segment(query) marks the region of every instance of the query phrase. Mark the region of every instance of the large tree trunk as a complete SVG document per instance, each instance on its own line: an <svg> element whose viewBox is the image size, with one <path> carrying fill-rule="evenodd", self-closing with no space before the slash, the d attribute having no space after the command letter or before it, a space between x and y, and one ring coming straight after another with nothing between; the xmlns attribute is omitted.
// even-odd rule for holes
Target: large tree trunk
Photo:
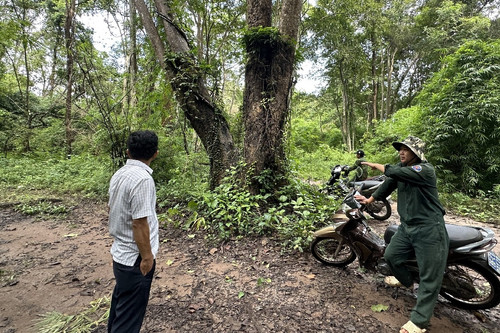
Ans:
<svg viewBox="0 0 500 333"><path fill-rule="evenodd" d="M263 171L268 170L272 178L279 179L285 174L285 158L284 141L285 125L289 115L289 102L291 94L293 70L295 61L295 48L293 43L297 36L302 4L301 0L283 0L279 26L279 36L274 35L272 31L261 29L265 27L271 27L272 11L272 0L248 0L247 5L247 21L250 31L248 36L246 48L248 59L245 72L244 113L245 136L244 151L245 161L252 171L254 176L260 176ZM263 183L252 176L250 183L250 190L254 193L258 193L263 187Z"/></svg>
<svg viewBox="0 0 500 333"><path fill-rule="evenodd" d="M185 35L175 24L167 4L160 0L155 0L156 9L162 20L166 38L166 48L160 36L158 29L154 23L144 0L136 0L136 8L141 18L156 54L157 59L164 70L168 79L176 93L176 98L187 118L203 144L210 160L210 184L212 189L219 184L230 166L235 165L239 158L239 153L231 135L228 124L221 111L211 101L202 78L197 73L196 60L191 56L189 45ZM167 48L171 53L166 57Z"/></svg>

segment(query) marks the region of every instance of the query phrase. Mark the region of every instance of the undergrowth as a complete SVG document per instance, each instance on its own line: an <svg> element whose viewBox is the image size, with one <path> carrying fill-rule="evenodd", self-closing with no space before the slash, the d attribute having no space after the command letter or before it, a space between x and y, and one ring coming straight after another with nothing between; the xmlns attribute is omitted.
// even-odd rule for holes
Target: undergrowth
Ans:
<svg viewBox="0 0 500 333"><path fill-rule="evenodd" d="M75 194L81 197L105 198L107 194L107 189L111 173L109 160L89 155L75 155L70 159L54 157L40 157L32 156L28 157L0 158L0 198L1 202L24 202L42 199L48 195L54 195L63 196Z"/></svg>
<svg viewBox="0 0 500 333"><path fill-rule="evenodd" d="M178 205L167 210L160 218L168 223L175 223L179 226L189 229L204 230L214 240L224 241L229 239L248 236L271 235L278 237L281 241L284 250L294 250L303 251L310 243L313 231L328 223L329 218L339 207L337 202L293 177L287 179L287 185L275 192L270 193L252 194L248 191L238 175L239 170L235 167L214 191L205 192L187 203L187 212Z"/></svg>
<svg viewBox="0 0 500 333"><path fill-rule="evenodd" d="M188 161L183 169L169 171L172 176L167 182L157 181L158 206L161 212L160 221L187 229L205 230L213 240L219 241L248 236L271 235L278 237L281 241L284 249L304 250L311 240L311 232L328 223L330 217L339 206L337 202L319 193L318 189L304 183L304 170L298 175L292 171L284 183L289 184L276 191L262 193L255 195L249 193L245 184L241 182L237 168L231 170L220 186L213 191L207 191L207 179L201 175L201 169L194 172L190 166L192 162ZM106 200L109 180L112 173L111 164L105 159L89 155L81 155L69 159L52 157L48 158L19 157L15 158L0 158L0 203L14 203L14 208L23 214L36 215L64 216L69 209L68 198L92 197L101 200ZM482 222L499 223L500 209L497 203L500 196L500 186L480 197L472 198L460 193L440 193L441 200L448 211Z"/></svg>
<svg viewBox="0 0 500 333"><path fill-rule="evenodd" d="M54 202L50 200L39 200L41 201L32 202L20 203L15 206L14 209L15 210L22 213L26 215L42 215L59 216L64 215L68 212L68 208L65 204Z"/></svg>
<svg viewBox="0 0 500 333"><path fill-rule="evenodd" d="M457 215L464 216L480 222L490 223L500 225L500 207L498 203L500 199L500 194L497 190L496 191L480 196L474 198L458 192L450 193L440 193L440 198L447 210Z"/></svg>

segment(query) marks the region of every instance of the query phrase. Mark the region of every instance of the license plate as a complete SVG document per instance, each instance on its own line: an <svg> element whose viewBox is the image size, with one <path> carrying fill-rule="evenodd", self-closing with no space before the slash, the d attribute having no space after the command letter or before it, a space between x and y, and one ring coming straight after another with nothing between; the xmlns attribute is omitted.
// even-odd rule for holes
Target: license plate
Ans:
<svg viewBox="0 0 500 333"><path fill-rule="evenodd" d="M488 252L488 262L489 266L493 268L496 272L500 274L500 259L496 254L492 252Z"/></svg>

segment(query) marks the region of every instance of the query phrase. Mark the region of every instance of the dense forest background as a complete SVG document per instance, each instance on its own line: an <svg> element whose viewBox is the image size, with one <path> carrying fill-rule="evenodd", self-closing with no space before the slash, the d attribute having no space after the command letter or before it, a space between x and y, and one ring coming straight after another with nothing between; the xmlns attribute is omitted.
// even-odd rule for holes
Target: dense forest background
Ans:
<svg viewBox="0 0 500 333"><path fill-rule="evenodd" d="M354 150L364 149L370 162L393 163L397 157L390 143L414 134L427 142L427 158L436 166L443 200L450 209L494 222L498 211L495 203L500 197L500 46L499 1L375 0L300 1L296 0L207 1L201 0L60 1L2 0L0 8L0 182L3 199L23 202L20 209L62 212L66 208L45 203L26 205L32 199L69 193L105 199L109 177L125 161L125 139L132 130L153 129L161 137L160 155L153 165L163 222L181 221L184 227L205 228L222 237L278 231L287 245L300 249L309 241L309 231L325 222L338 205L309 184L327 181L332 165L354 162ZM294 89L304 64L319 86L306 92ZM106 52L96 46L103 42L94 38L95 29L106 30L114 43ZM105 29L111 22L115 29Z"/></svg>

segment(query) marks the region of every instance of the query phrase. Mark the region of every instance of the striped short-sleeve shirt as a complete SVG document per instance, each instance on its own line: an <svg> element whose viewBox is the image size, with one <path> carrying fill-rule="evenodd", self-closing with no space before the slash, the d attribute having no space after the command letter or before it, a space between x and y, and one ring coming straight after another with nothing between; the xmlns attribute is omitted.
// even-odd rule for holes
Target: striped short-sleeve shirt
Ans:
<svg viewBox="0 0 500 333"><path fill-rule="evenodd" d="M147 217L149 226L151 250L155 259L159 246L158 220L156 213L156 192L154 180L151 175L153 170L149 166L142 162L137 160L129 159L126 164L115 173L111 179L109 190L109 231L114 240L113 244L111 248L111 253L115 262L128 266L133 266L139 254L139 250L134 240L132 226L132 220Z"/></svg>

